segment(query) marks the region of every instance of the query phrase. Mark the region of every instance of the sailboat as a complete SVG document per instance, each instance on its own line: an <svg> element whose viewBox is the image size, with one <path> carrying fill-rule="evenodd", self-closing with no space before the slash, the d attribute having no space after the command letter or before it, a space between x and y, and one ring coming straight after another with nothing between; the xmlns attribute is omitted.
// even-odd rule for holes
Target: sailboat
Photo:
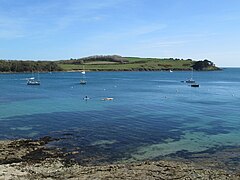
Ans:
<svg viewBox="0 0 240 180"><path fill-rule="evenodd" d="M27 85L40 85L39 74L38 72L38 78L37 79L34 77L28 78L27 81Z"/></svg>
<svg viewBox="0 0 240 180"><path fill-rule="evenodd" d="M199 87L200 85L196 83L196 82L193 78L193 69L192 67L192 71L191 78L187 80L186 79L186 83L190 84L191 87Z"/></svg>
<svg viewBox="0 0 240 180"><path fill-rule="evenodd" d="M83 67L83 71L81 72L84 76L86 74L84 66Z"/></svg>
<svg viewBox="0 0 240 180"><path fill-rule="evenodd" d="M190 84L195 83L195 80L193 78L193 67L192 69L191 78L187 80L186 79L186 83L192 83Z"/></svg>
<svg viewBox="0 0 240 180"><path fill-rule="evenodd" d="M80 84L83 85L84 85L88 82L85 80L85 75L86 73L84 69L84 65L83 67L83 71L81 72L82 74L82 79L80 80Z"/></svg>
<svg viewBox="0 0 240 180"><path fill-rule="evenodd" d="M84 85L88 82L82 79L81 81L80 79L80 84Z"/></svg>
<svg viewBox="0 0 240 180"><path fill-rule="evenodd" d="M52 74L51 65L50 66L49 74Z"/></svg>

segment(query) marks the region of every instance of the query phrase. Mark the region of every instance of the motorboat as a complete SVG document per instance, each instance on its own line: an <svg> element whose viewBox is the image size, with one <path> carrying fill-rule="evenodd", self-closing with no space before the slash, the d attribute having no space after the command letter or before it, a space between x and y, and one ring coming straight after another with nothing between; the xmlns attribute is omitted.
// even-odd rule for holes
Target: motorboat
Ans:
<svg viewBox="0 0 240 180"><path fill-rule="evenodd" d="M113 100L113 98L107 97L108 98L104 98L101 100L105 101L109 101Z"/></svg>
<svg viewBox="0 0 240 180"><path fill-rule="evenodd" d="M27 85L40 85L40 80L35 79L35 77L30 77L32 78L28 78L27 83Z"/></svg>
<svg viewBox="0 0 240 180"><path fill-rule="evenodd" d="M85 85L86 85L87 81L83 80L80 80L80 84Z"/></svg>
<svg viewBox="0 0 240 180"><path fill-rule="evenodd" d="M191 78L185 81L187 83L195 83L195 80Z"/></svg>

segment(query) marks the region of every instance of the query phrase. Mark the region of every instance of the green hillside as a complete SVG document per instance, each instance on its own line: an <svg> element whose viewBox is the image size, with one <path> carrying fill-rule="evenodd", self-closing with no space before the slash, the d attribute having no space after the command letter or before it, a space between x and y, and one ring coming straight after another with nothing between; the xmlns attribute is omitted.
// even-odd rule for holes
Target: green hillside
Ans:
<svg viewBox="0 0 240 180"><path fill-rule="evenodd" d="M90 57L77 59L73 59L61 61L58 62L59 66L65 71L76 71L80 70L93 71L145 71L176 70L180 71L181 70L190 70L193 68L196 70L220 70L212 62L207 60L201 61L196 61L189 59L185 60L181 59L165 58L162 59L158 58L148 58L132 57L110 56L92 56Z"/></svg>

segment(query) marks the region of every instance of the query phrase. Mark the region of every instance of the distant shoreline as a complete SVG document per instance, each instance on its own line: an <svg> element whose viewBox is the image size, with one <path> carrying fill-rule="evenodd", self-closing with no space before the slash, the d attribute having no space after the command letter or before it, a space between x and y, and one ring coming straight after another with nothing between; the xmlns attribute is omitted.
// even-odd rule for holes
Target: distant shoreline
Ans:
<svg viewBox="0 0 240 180"><path fill-rule="evenodd" d="M52 61L26 61L18 60L0 60L0 72L41 72L72 71L188 71L192 70L201 71L211 71L220 70L214 63L206 59L204 60L181 59L175 58L152 58L130 57L125 57L113 55L107 56L103 56L92 56L84 58L64 60Z"/></svg>
<svg viewBox="0 0 240 180"><path fill-rule="evenodd" d="M102 70L98 69L100 70L85 70L85 72L169 72L170 70L170 69L169 70L159 70L155 69L141 70L127 70L129 69L123 70L105 70L107 69ZM24 71L22 72L0 72L0 74L18 74L23 73L28 74L33 73L29 71ZM64 71L51 71L51 73L69 72L81 72L84 70L68 70ZM226 68L219 68L221 69L211 70L200 70L195 72L206 72L217 71L221 71L225 69L228 69ZM175 72L184 72L191 71L191 69L180 69L182 70L176 69L171 69L171 72L172 71ZM49 71L39 71L39 73L50 73ZM35 73L37 73L38 72L33 72Z"/></svg>

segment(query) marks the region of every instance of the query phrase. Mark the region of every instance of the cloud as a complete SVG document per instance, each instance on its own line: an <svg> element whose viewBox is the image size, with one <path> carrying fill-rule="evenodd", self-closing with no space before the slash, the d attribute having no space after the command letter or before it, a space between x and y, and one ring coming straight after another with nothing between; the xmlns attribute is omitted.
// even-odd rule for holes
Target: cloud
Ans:
<svg viewBox="0 0 240 180"><path fill-rule="evenodd" d="M137 38L141 36L147 35L158 32L166 28L168 26L164 24L143 24L139 25L130 25L125 27L121 27L116 29L112 29L112 31L109 31L105 33L100 34L92 38L96 39L101 40L99 39L112 40L129 40L129 38Z"/></svg>
<svg viewBox="0 0 240 180"><path fill-rule="evenodd" d="M77 27L80 28L82 26L86 27L90 25L93 26L96 24L101 22L101 26L108 26L112 18L112 14L116 9L120 9L132 2L134 0L108 0L100 1L96 0L88 1L71 0L61 1L50 0L46 1L31 1L31 3L26 0L18 1L16 4L13 0L9 0L4 3L1 3L2 7L0 7L0 38L15 38L24 37L44 39L62 32L73 29ZM134 34L143 34L148 32L154 31L153 27L145 27L131 33ZM127 36L130 32L121 32L122 36ZM110 9L111 13L108 13Z"/></svg>
<svg viewBox="0 0 240 180"><path fill-rule="evenodd" d="M149 47L152 48L167 47L179 46L184 45L190 41L160 41L158 42L157 42L149 44Z"/></svg>
<svg viewBox="0 0 240 180"><path fill-rule="evenodd" d="M64 8L64 15L60 16L56 21L56 25L60 28L66 28L77 23L88 23L102 21L111 16L106 13L111 9L117 8L121 8L122 4L128 2L127 0L109 0L99 1L95 0L91 1L83 1L73 0L68 3L67 3Z"/></svg>
<svg viewBox="0 0 240 180"><path fill-rule="evenodd" d="M91 2L74 0L68 1L43 1L37 2L37 1L30 3L26 1L22 1L15 3L10 1L10 3L4 2L6 3L1 2L2 7L0 9L0 38L8 38L30 37L45 36L56 33L58 31L60 31L75 25L78 23L82 23L97 22L102 20L107 17L96 10L100 10L104 8L115 7L119 3L123 1L119 0L112 1L108 0L102 2L96 1L89 1Z"/></svg>
<svg viewBox="0 0 240 180"><path fill-rule="evenodd" d="M108 8L117 8L122 4L130 1L128 0L107 0L101 1L97 0L87 1L71 0L68 7L69 10L87 10L85 11L94 10L100 10Z"/></svg>

